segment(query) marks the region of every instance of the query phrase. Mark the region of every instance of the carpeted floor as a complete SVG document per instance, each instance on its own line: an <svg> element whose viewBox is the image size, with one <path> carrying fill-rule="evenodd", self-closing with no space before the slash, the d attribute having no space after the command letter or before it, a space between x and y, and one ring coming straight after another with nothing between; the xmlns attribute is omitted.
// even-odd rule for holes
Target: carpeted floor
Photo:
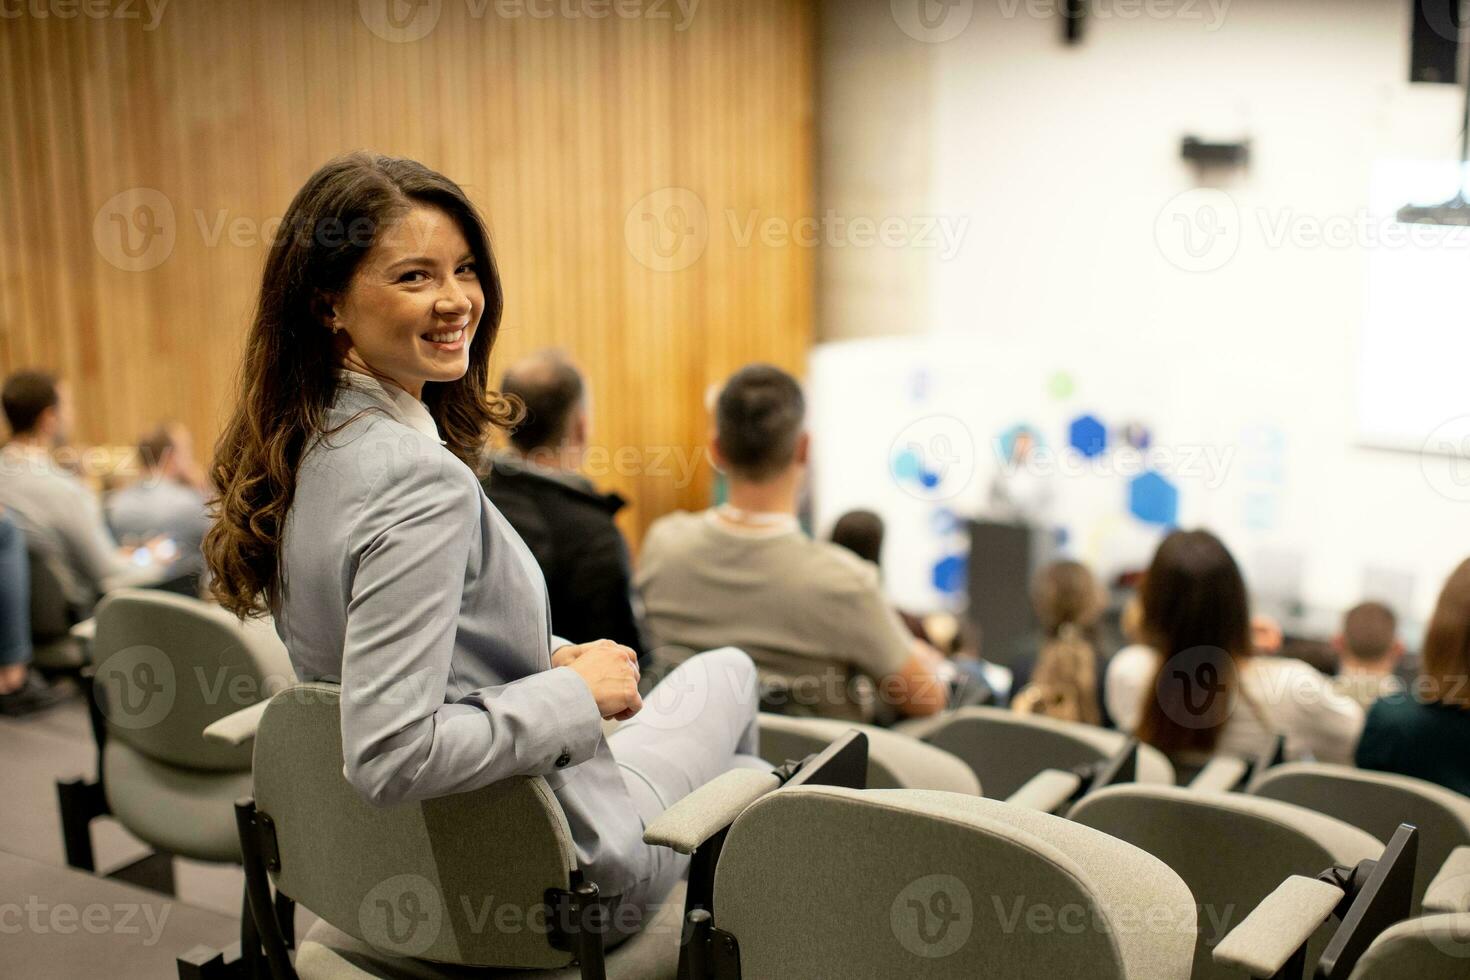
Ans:
<svg viewBox="0 0 1470 980"><path fill-rule="evenodd" d="M60 779L95 778L96 756L85 704L79 696L41 715L18 719L0 718L0 977L9 980L92 980L155 980L176 976L173 958L199 944L220 948L238 940L243 875L239 868L175 859L176 898L65 867L55 783ZM93 821L92 836L99 871L107 873L149 854L149 848L108 817Z"/></svg>

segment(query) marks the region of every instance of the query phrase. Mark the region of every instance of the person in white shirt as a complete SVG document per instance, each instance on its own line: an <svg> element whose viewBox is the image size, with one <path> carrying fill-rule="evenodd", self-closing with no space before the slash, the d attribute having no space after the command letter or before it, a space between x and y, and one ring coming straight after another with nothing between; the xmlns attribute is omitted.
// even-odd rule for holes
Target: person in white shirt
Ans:
<svg viewBox="0 0 1470 980"><path fill-rule="evenodd" d="M1328 678L1299 660L1256 654L1251 639L1251 621L1245 584L1233 557L1215 535L1200 530L1172 532L1159 546L1141 587L1140 639L1144 642L1122 649L1108 665L1106 690L1108 709L1120 728L1169 754L1186 774L1216 753L1251 758L1269 750L1278 734L1285 736L1288 757L1349 764L1365 719L1361 706L1333 689Z"/></svg>
<svg viewBox="0 0 1470 980"><path fill-rule="evenodd" d="M0 396L13 436L0 452L0 503L9 509L17 525L25 532L28 550L43 556L59 581L75 618L86 618L102 593L121 586L150 584L165 577L167 561L149 545L143 548L119 548L105 522L98 499L89 487L55 461L51 452L68 441L72 416L69 387L46 372L21 371L9 377Z"/></svg>

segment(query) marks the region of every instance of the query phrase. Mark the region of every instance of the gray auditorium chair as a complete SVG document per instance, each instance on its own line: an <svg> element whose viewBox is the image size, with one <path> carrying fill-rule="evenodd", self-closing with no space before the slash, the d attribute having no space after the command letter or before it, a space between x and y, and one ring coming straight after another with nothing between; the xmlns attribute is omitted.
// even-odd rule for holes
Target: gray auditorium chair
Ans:
<svg viewBox="0 0 1470 980"><path fill-rule="evenodd" d="M1309 976L1346 980L1457 980L1470 976L1470 912L1459 911L1408 918L1415 871L1418 831L1405 823L1396 829L1381 857L1351 869L1338 868L1313 878L1294 876L1284 881L1214 949L1216 962L1240 976L1277 980L1302 980ZM1446 864L1431 889L1437 900L1459 909L1470 908L1470 855ZM1331 938L1320 958L1308 955L1307 938L1327 927L1333 918L1340 924L1329 930Z"/></svg>
<svg viewBox="0 0 1470 980"><path fill-rule="evenodd" d="M1419 829L1418 862L1413 910L1416 914L1431 878L1456 848L1470 845L1470 799L1431 782L1405 776L1318 763L1289 763L1266 770L1252 782L1249 791L1254 795L1298 805L1332 816L1385 840L1399 823L1411 823Z"/></svg>
<svg viewBox="0 0 1470 980"><path fill-rule="evenodd" d="M710 907L693 909L688 916L688 980L804 980L815 977L888 978L1056 977L1095 980L1184 980L1190 976L1195 930L1194 901L1183 881L1163 863L1133 846L1064 819L976 796L924 790L862 790L830 785L785 785L750 802L743 777L729 773L650 824L644 840L695 852L705 837L731 820L718 858ZM741 782L732 793L734 805L720 813L720 788L724 780ZM1175 928L1139 928L1146 919L1157 926L1167 918Z"/></svg>
<svg viewBox="0 0 1470 980"><path fill-rule="evenodd" d="M981 785L974 773L964 761L943 750L906 735L877 727L829 719L807 718L761 713L759 719L761 757L775 763L803 758L819 752L848 731L860 731L866 736L868 745L867 788L926 789L980 795Z"/></svg>
<svg viewBox="0 0 1470 980"><path fill-rule="evenodd" d="M1337 864L1351 867L1382 852L1382 843L1364 831L1314 811L1238 793L1220 794L1181 788L1132 784L1102 789L1083 798L1069 813L1070 819L1134 845L1160 859L1180 875L1200 905L1199 931L1194 956L1194 980L1235 980L1239 975L1214 963L1210 954L1216 944L1289 875L1314 875ZM1314 953L1326 942L1326 933L1314 938Z"/></svg>
<svg viewBox="0 0 1470 980"><path fill-rule="evenodd" d="M1102 762L1114 756L1128 741L1124 734L1094 726L1063 721L991 707L968 707L897 726L895 730L921 739L963 759L975 773L989 798L1006 799L1044 769L1066 770ZM1175 773L1166 756L1149 745L1139 747L1136 779L1142 783L1174 785Z"/></svg>
<svg viewBox="0 0 1470 980"><path fill-rule="evenodd" d="M289 659L268 621L239 623L231 614L198 600L151 590L121 589L106 595L96 610L94 695L105 721L98 782L71 781L59 784L68 863L93 871L89 826L91 819L107 813L160 853L216 862L240 861L233 803L250 789L251 747L219 744L202 736L204 727L287 686L292 680ZM165 865L159 887L170 887Z"/></svg>
<svg viewBox="0 0 1470 980"><path fill-rule="evenodd" d="M45 671L75 673L86 664L86 644L71 633L71 629L82 617L82 611L75 608L66 595L62 575L54 566L62 559L49 548L37 544L35 535L27 535L27 551L30 585L30 620L33 649L31 663Z"/></svg>
<svg viewBox="0 0 1470 980"><path fill-rule="evenodd" d="M277 694L247 728L255 731L254 798L237 808L252 918L259 929L271 978L313 980L390 977L564 978L602 976L595 968L605 960L606 976L636 980L674 977L683 907L678 888L636 935L605 953L598 930L576 928L595 904L598 890L581 876L566 818L544 779L516 777L472 792L384 808L369 805L343 776L338 686L311 682ZM293 968L273 907L270 884L320 917L301 942ZM187 955L195 976L210 977L223 959L199 949ZM557 902L561 911L547 912L546 902Z"/></svg>

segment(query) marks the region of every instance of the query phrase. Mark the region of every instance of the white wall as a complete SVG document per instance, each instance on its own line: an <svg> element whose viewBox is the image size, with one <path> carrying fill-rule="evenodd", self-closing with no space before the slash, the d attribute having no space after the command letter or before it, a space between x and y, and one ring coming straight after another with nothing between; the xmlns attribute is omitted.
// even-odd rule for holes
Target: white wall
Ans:
<svg viewBox="0 0 1470 980"><path fill-rule="evenodd" d="M1394 159L1444 159L1457 154L1461 90L1408 83L1409 5L1389 0L1238 0L1212 8L1202 0L1168 18L1147 15L1168 5L1138 2L1139 16L1122 19L1130 4L1097 1L1084 44L1065 47L1056 17L1028 15L1028 0L981 0L951 8L971 17L957 37L928 45L872 18L868 44L887 43L928 58L927 78L897 82L927 91L928 213L969 221L961 249L947 261L930 251L916 271L929 300L912 320L887 326L1050 352L1075 375L1084 401L1089 378L1148 375L1159 378L1155 425L1177 413L1206 418L1220 404L1218 441L1249 460L1251 432L1262 424L1280 430L1286 472L1270 530L1245 531L1240 493L1185 505L1185 515L1222 531L1250 570L1265 550L1299 551L1304 557L1304 595L1310 603L1339 609L1359 598L1374 567L1413 574L1415 612L1425 613L1447 571L1470 551L1470 469L1450 470L1453 460L1361 448L1357 432L1357 358L1369 269L1385 228L1366 213L1375 166ZM1244 173L1199 177L1178 155L1185 134L1252 140L1252 162ZM1236 251L1208 253L1193 272L1180 233L1202 217L1198 205L1223 203L1238 216ZM853 75L823 79L823 99L846 87L846 101L885 80ZM827 337L871 335L883 329L854 313L848 322L826 322ZM1396 370L1374 381L1412 391L1417 375ZM826 180L818 186L819 208L849 195ZM1458 310L1446 309L1445 331L1469 330ZM1229 197L1177 196L1207 185ZM1315 242L1316 231L1349 239L1335 244ZM872 128L872 147L886 144L881 127ZM1042 410L1037 406L1015 405L1018 417Z"/></svg>

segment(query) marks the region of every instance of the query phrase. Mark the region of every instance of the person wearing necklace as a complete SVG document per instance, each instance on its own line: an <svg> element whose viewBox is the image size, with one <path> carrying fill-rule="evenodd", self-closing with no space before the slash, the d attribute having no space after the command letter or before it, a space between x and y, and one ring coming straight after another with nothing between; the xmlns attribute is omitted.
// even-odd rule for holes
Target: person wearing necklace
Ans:
<svg viewBox="0 0 1470 980"><path fill-rule="evenodd" d="M414 161L359 153L331 161L310 178L291 203L267 257L255 319L246 342L239 397L211 465L220 495L204 546L216 599L240 617L270 613L299 679L340 683L345 777L368 802L385 806L465 792L514 776L544 776L565 813L581 869L620 904L610 920L621 934L635 928L682 874L688 859L642 843L643 826L683 796L734 766L758 767L755 671L747 655L731 648L704 653L642 701L633 651L606 640L574 645L551 635L546 587L532 554L484 494L473 469L492 427L513 422L517 406L487 390L490 355L503 307L500 282L482 219L457 184ZM604 737L603 720L624 722Z"/></svg>
<svg viewBox="0 0 1470 980"><path fill-rule="evenodd" d="M928 715L945 709L949 698L943 656L910 636L882 593L876 567L835 544L810 539L801 529L796 514L809 450L803 394L794 378L772 365L751 365L734 374L718 397L711 457L729 480L729 502L697 514L678 512L655 521L644 538L636 579L656 659L673 664L710 643L736 645L750 654L762 672L768 709L870 722Z"/></svg>

